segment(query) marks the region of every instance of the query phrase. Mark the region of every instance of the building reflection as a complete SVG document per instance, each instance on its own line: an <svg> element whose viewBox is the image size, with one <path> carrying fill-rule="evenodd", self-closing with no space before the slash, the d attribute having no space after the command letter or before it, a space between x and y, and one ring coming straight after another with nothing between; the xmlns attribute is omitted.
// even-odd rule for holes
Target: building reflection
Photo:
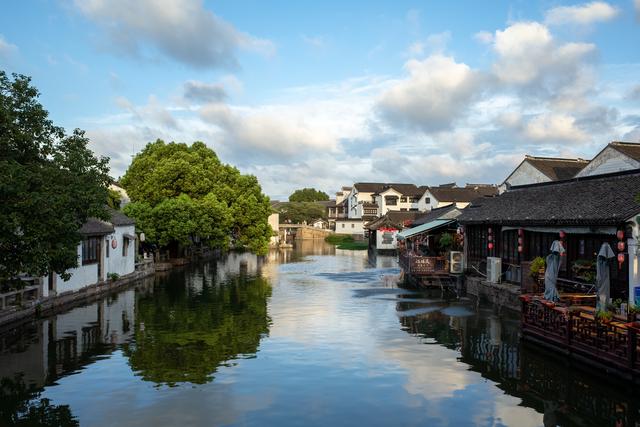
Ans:
<svg viewBox="0 0 640 427"><path fill-rule="evenodd" d="M599 373L585 371L580 366L528 344L520 343L518 317L498 316L491 309L479 308L475 315L460 317L451 316L435 311L414 316L400 317L400 322L404 330L419 337L429 343L435 343L460 352L459 361L468 364L471 370L494 382L508 394L522 399L522 405L533 408L543 414L544 425L561 425L636 426L640 421L640 403L638 399L638 387L610 382Z"/></svg>

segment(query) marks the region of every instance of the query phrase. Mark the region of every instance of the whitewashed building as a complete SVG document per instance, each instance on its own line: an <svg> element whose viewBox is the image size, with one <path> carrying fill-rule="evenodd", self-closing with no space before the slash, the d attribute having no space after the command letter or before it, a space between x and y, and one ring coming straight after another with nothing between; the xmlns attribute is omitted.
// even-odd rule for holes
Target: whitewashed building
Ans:
<svg viewBox="0 0 640 427"><path fill-rule="evenodd" d="M429 211L435 209L454 205L458 208L462 209L468 206L471 201L484 197L493 196L498 193L497 187L493 185L481 184L468 184L464 187L458 187L454 184L447 184L436 187L428 187L419 200L419 211Z"/></svg>
<svg viewBox="0 0 640 427"><path fill-rule="evenodd" d="M574 177L578 174L589 164L588 160L577 158L562 158L540 157L526 155L524 160L519 164L499 186L499 192L502 193L514 186L518 186L570 179Z"/></svg>
<svg viewBox="0 0 640 427"><path fill-rule="evenodd" d="M79 230L83 238L77 249L78 259L78 266L68 271L71 275L70 279L66 281L56 274L48 276L43 279L43 296L51 296L70 291L77 291L87 286L106 281L111 273L122 277L135 271L136 240L135 229L135 221L119 211L109 209L111 216L110 222L104 221L93 218L89 219Z"/></svg>
<svg viewBox="0 0 640 427"><path fill-rule="evenodd" d="M640 169L640 143L626 142L619 142L615 141L610 143L591 160L580 172L576 174L576 177L581 177L599 175L636 169Z"/></svg>

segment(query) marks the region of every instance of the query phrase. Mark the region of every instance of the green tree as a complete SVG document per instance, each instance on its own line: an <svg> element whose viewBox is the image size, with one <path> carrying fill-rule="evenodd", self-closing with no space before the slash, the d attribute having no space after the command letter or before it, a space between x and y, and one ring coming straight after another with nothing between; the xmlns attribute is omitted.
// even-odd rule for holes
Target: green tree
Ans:
<svg viewBox="0 0 640 427"><path fill-rule="evenodd" d="M282 222L289 222L299 224L305 221L309 223L319 218L326 218L326 210L324 206L313 202L290 202L281 204L279 208L280 220Z"/></svg>
<svg viewBox="0 0 640 427"><path fill-rule="evenodd" d="M269 200L264 194L256 178L251 175L243 175L234 167L221 163L214 151L201 142L195 142L190 146L183 143L168 143L159 140L148 144L135 158L121 181L132 201L124 209L126 213L136 219L139 228L144 231L149 240L163 246L176 242L184 246L189 245L196 237L218 247L228 247L231 237L236 245L246 247L258 254L266 253L271 235L268 219L271 212Z"/></svg>
<svg viewBox="0 0 640 427"><path fill-rule="evenodd" d="M112 208L118 210L120 209L121 205L121 194L117 191L110 188L108 188L108 194L107 205Z"/></svg>
<svg viewBox="0 0 640 427"><path fill-rule="evenodd" d="M107 199L108 171L108 158L96 156L87 148L89 141L81 130L77 129L68 135L48 118L48 113L38 101L39 92L31 86L29 77L14 74L11 80L4 71L0 71L0 201L0 282L6 283L21 272L39 276L54 272L69 277L65 271L77 265L77 246L81 240L78 230L89 217L109 218L104 205Z"/></svg>
<svg viewBox="0 0 640 427"><path fill-rule="evenodd" d="M304 188L294 191L289 197L289 202L305 202L328 201L330 197L325 193L321 191L317 190L313 188Z"/></svg>

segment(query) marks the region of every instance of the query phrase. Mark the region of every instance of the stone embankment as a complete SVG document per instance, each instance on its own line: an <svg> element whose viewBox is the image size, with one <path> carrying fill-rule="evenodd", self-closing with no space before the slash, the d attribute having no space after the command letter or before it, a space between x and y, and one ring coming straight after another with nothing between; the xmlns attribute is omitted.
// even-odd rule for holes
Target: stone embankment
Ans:
<svg viewBox="0 0 640 427"><path fill-rule="evenodd" d="M8 307L0 311L0 327L13 326L20 323L28 321L37 316L48 316L75 306L87 304L92 302L104 296L131 285L140 280L155 274L155 268L152 260L145 260L144 262L137 264L134 272L130 274L123 276L114 281L103 282L87 286L77 291L68 291L52 296L26 302L20 307L18 306Z"/></svg>

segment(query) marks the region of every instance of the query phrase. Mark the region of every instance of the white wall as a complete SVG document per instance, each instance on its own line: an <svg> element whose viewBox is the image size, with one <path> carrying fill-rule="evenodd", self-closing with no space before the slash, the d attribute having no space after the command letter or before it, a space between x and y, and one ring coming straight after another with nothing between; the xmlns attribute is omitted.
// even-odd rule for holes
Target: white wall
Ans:
<svg viewBox="0 0 640 427"><path fill-rule="evenodd" d="M525 185L537 183L549 182L551 180L536 168L532 166L528 161L524 161L517 167L499 188L500 193L506 191L507 185L514 186Z"/></svg>
<svg viewBox="0 0 640 427"><path fill-rule="evenodd" d="M345 220L341 220L337 219L336 224L335 234L346 234L351 235L355 234L360 235L364 235L364 221Z"/></svg>
<svg viewBox="0 0 640 427"><path fill-rule="evenodd" d="M71 277L68 281L64 281L57 273L55 279L56 285L56 290L57 294L69 291L76 291L90 285L98 282L98 263L82 265L82 243L77 246L78 266L79 267L70 269L66 272L71 273ZM43 277L43 296L49 296L48 285L48 276ZM103 253L105 248L105 243L104 239L100 239ZM103 278L100 280L104 280L104 276L105 272L103 272Z"/></svg>
<svg viewBox="0 0 640 427"><path fill-rule="evenodd" d="M275 235L271 236L270 240L270 244L271 246L275 246L279 244L279 213L276 212L271 214L268 218L268 222L273 232L274 230Z"/></svg>
<svg viewBox="0 0 640 427"><path fill-rule="evenodd" d="M135 235L135 225L129 225L127 226L114 226L115 231L104 239L105 250L108 243L109 245L109 257L106 257L106 252L102 252L105 257L105 278L107 273L116 273L121 276L135 272L135 264L136 244L135 240L130 240L126 258L122 254L122 250L124 243L124 234ZM110 242L115 239L117 243L117 247L113 249Z"/></svg>
<svg viewBox="0 0 640 427"><path fill-rule="evenodd" d="M397 247L397 238L398 230L390 231L386 231L376 230L376 248L379 250L395 250ZM388 238L390 235L391 239L390 242L385 243L384 236L386 234Z"/></svg>
<svg viewBox="0 0 640 427"><path fill-rule="evenodd" d="M577 177L590 176L611 173L640 168L640 162L637 161L623 154L617 150L609 146L602 151L602 152L589 162L590 163L575 176Z"/></svg>

